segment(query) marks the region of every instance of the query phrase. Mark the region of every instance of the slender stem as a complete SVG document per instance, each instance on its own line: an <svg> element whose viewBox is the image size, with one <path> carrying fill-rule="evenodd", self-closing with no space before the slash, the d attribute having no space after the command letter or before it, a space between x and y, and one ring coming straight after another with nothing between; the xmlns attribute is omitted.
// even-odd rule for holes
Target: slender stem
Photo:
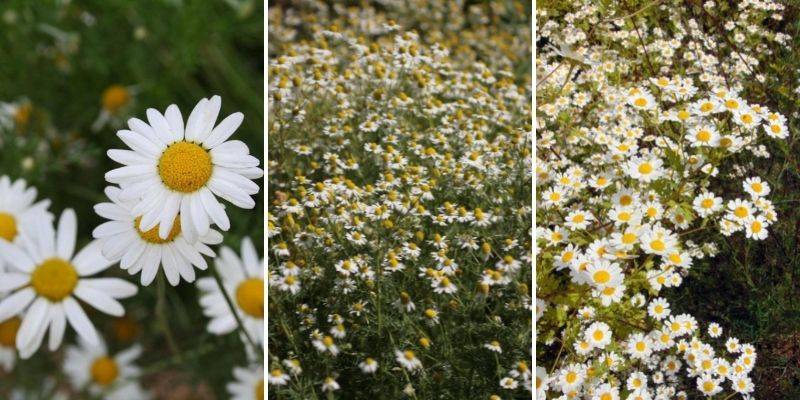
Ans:
<svg viewBox="0 0 800 400"><path fill-rule="evenodd" d="M163 274L158 274L157 293L157 297L156 312L157 316L165 335L169 349L178 361L182 360L181 353L174 338L166 313L166 285L167 283Z"/></svg>
<svg viewBox="0 0 800 400"><path fill-rule="evenodd" d="M254 341L245 328L237 310L225 288L219 273L215 267L211 267L212 273L216 282L218 285L223 296L237 323L238 328L245 337L247 341L252 347L255 352L259 347Z"/></svg>

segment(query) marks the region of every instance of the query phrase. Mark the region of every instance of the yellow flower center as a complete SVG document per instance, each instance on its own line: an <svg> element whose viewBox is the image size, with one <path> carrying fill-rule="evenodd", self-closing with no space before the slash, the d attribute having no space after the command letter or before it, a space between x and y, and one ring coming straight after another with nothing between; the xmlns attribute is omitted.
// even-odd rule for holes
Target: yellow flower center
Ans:
<svg viewBox="0 0 800 400"><path fill-rule="evenodd" d="M631 244L635 242L637 238L635 234L631 233L624 233L622 237L622 242L625 244Z"/></svg>
<svg viewBox="0 0 800 400"><path fill-rule="evenodd" d="M761 183L755 182L751 184L751 189L757 193L760 193L763 189L763 187Z"/></svg>
<svg viewBox="0 0 800 400"><path fill-rule="evenodd" d="M644 352L646 350L646 346L645 343L640 341L641 342L637 342L635 346L636 350L640 352Z"/></svg>
<svg viewBox="0 0 800 400"><path fill-rule="evenodd" d="M710 392L714 390L716 386L713 381L705 381L703 384L703 390L706 392Z"/></svg>
<svg viewBox="0 0 800 400"><path fill-rule="evenodd" d="M38 295L46 298L54 302L60 301L72 293L78 281L78 275L74 267L68 262L59 258L49 258L37 267L31 275L31 279L30 283Z"/></svg>
<svg viewBox="0 0 800 400"><path fill-rule="evenodd" d="M609 272L604 270L599 270L601 271L598 271L593 274L593 278L596 283L603 284L607 283L610 280L611 276Z"/></svg>
<svg viewBox="0 0 800 400"><path fill-rule="evenodd" d="M630 205L632 203L633 199L631 196L627 195L624 195L620 197L620 204L624 206Z"/></svg>
<svg viewBox="0 0 800 400"><path fill-rule="evenodd" d="M690 113L688 111L684 110L680 110L677 114L678 119L683 120L685 120L689 118L690 117Z"/></svg>
<svg viewBox="0 0 800 400"><path fill-rule="evenodd" d="M1 323L0 324L0 346L14 348L17 333L21 324L21 319L18 317L13 317Z"/></svg>
<svg viewBox="0 0 800 400"><path fill-rule="evenodd" d="M729 109L730 109L734 110L739 108L739 103L736 101L731 99L726 101L725 102L725 106Z"/></svg>
<svg viewBox="0 0 800 400"><path fill-rule="evenodd" d="M236 294L237 305L247 314L255 318L263 319L264 309L264 283L263 279L251 278L244 281L237 287Z"/></svg>
<svg viewBox="0 0 800 400"><path fill-rule="evenodd" d="M618 219L625 222L629 221L631 217L631 214L628 212L620 212L618 215Z"/></svg>
<svg viewBox="0 0 800 400"><path fill-rule="evenodd" d="M186 193L194 192L201 188L207 183L211 176L212 172L212 164L209 152L197 144L185 141L180 141L171 145L164 151L159 160L158 165L158 169L159 175L166 186L175 191Z"/></svg>
<svg viewBox="0 0 800 400"><path fill-rule="evenodd" d="M639 97L634 101L634 105L641 108L646 106L648 102L647 101L645 98L641 97Z"/></svg>
<svg viewBox="0 0 800 400"><path fill-rule="evenodd" d="M4 239L10 242L16 237L18 232L15 218L11 214L0 212L0 238Z"/></svg>
<svg viewBox="0 0 800 400"><path fill-rule="evenodd" d="M711 133L707 130L700 130L697 134L696 136L697 140L701 141L702 142L708 142L711 138Z"/></svg>
<svg viewBox="0 0 800 400"><path fill-rule="evenodd" d="M264 381L262 378L257 384L255 389L256 397L257 400L263 400L264 398Z"/></svg>
<svg viewBox="0 0 800 400"><path fill-rule="evenodd" d="M661 240L656 239L656 240L651 241L650 244L651 249L652 249L656 251L663 251L665 248L665 243Z"/></svg>
<svg viewBox="0 0 800 400"><path fill-rule="evenodd" d="M565 379L567 382L568 383L572 384L573 383L577 380L577 375L575 372L571 371L567 373Z"/></svg>
<svg viewBox="0 0 800 400"><path fill-rule="evenodd" d="M641 164L638 167L638 172L641 174L648 174L652 172L653 168L651 164L646 162Z"/></svg>
<svg viewBox="0 0 800 400"><path fill-rule="evenodd" d="M755 233L759 233L762 229L762 225L759 221L755 220L751 225L751 231Z"/></svg>
<svg viewBox="0 0 800 400"><path fill-rule="evenodd" d="M574 216L573 215L572 222L576 223L580 223L584 222L585 218L583 214L578 214Z"/></svg>
<svg viewBox="0 0 800 400"><path fill-rule="evenodd" d="M737 206L734 211L734 215L740 218L744 218L748 216L749 213L747 208L743 206Z"/></svg>
<svg viewBox="0 0 800 400"><path fill-rule="evenodd" d="M749 124L753 122L753 116L749 114L743 114L741 117L742 122Z"/></svg>
<svg viewBox="0 0 800 400"><path fill-rule="evenodd" d="M701 201L701 207L708 209L712 207L714 203L712 199L708 198L707 198Z"/></svg>
<svg viewBox="0 0 800 400"><path fill-rule="evenodd" d="M410 350L405 350L407 351L404 351L404 358L410 361L414 359L415 358L415 354L414 352Z"/></svg>
<svg viewBox="0 0 800 400"><path fill-rule="evenodd" d="M609 393L605 393L601 395L600 400L613 400L613 396Z"/></svg>
<svg viewBox="0 0 800 400"><path fill-rule="evenodd" d="M703 112L708 112L712 110L713 108L713 103L709 102L705 102L700 106L700 110Z"/></svg>
<svg viewBox="0 0 800 400"><path fill-rule="evenodd" d="M774 133L776 134L781 132L781 126L777 124L774 124L770 126L770 130Z"/></svg>
<svg viewBox="0 0 800 400"><path fill-rule="evenodd" d="M106 386L110 384L118 377L119 371L118 367L115 361L107 356L103 356L94 361L91 367L91 376L96 383L102 386Z"/></svg>
<svg viewBox="0 0 800 400"><path fill-rule="evenodd" d="M110 113L115 114L130 101L130 95L128 91L125 87L118 85L113 85L105 89L102 95L102 107Z"/></svg>
<svg viewBox="0 0 800 400"><path fill-rule="evenodd" d="M147 231L142 231L140 228L141 217L137 217L134 222L134 227L141 238L148 243L157 244L171 243L181 232L180 216L178 215L174 220L172 228L165 239L161 239L159 235L159 224Z"/></svg>

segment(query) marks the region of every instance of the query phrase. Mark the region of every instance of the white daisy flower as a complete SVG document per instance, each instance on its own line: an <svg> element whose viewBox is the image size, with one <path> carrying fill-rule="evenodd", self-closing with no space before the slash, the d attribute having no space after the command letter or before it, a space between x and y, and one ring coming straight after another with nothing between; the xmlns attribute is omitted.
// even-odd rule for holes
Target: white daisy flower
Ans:
<svg viewBox="0 0 800 400"><path fill-rule="evenodd" d="M230 247L221 247L220 255L215 261L215 266L221 277L225 290L230 296L237 309L236 310L249 336L258 344L263 344L264 314L264 265L263 260L259 258L253 243L249 238L244 238L241 245L241 259ZM198 280L197 285L201 292L200 303L203 307L204 314L211 319L207 328L209 332L219 335L230 333L237 328L236 318L228 306L223 294L214 278L208 277Z"/></svg>
<svg viewBox="0 0 800 400"><path fill-rule="evenodd" d="M11 271L0 274L0 291L14 291L0 303L0 322L21 313L23 317L16 339L16 345L22 358L29 358L41 345L46 332L50 328L49 348L52 352L60 346L68 323L75 329L79 336L91 344L97 345L100 340L96 330L78 302L77 298L101 312L114 316L124 316L124 307L117 300L135 295L138 288L134 285L119 278L88 278L108 268L113 263L102 256L100 243L95 240L74 255L77 229L75 212L69 208L62 213L56 230L49 221L38 221L34 236L23 234L19 245L0 241L0 254L12 267Z"/></svg>
<svg viewBox="0 0 800 400"><path fill-rule="evenodd" d="M368 357L365 360L359 363L359 367L363 373L367 374L371 374L377 371L378 366L378 362L372 358Z"/></svg>
<svg viewBox="0 0 800 400"><path fill-rule="evenodd" d="M228 393L231 395L230 400L261 400L265 399L265 391L263 375L263 367L254 365L248 368L240 367L234 367L233 372L235 381L228 383L226 386Z"/></svg>
<svg viewBox="0 0 800 400"><path fill-rule="evenodd" d="M276 386L282 386L287 385L291 377L283 371L283 370L279 368L275 368L270 371L270 375L268 377L268 384Z"/></svg>
<svg viewBox="0 0 800 400"><path fill-rule="evenodd" d="M215 96L210 99L201 99L190 115L185 126L177 105L169 106L164 115L153 109L147 109L148 124L136 117L127 121L131 130L120 130L117 135L131 150L108 150L108 157L124 165L107 173L105 179L123 188L120 197L124 200L137 200L133 213L141 216L140 229L146 232L159 225L158 235L163 239L168 237L175 220L179 214L183 232L190 240L208 233L211 221L225 232L231 227L223 206L216 197L220 197L241 208L253 208L255 203L251 196L260 190L252 180L263 176L258 159L250 155L248 147L241 141L227 140L243 121L243 113L233 113L215 127L221 104L220 96Z"/></svg>
<svg viewBox="0 0 800 400"><path fill-rule="evenodd" d="M195 282L195 268L205 270L208 266L203 256L216 257L215 252L207 245L215 245L221 243L222 235L214 229L210 229L196 241L191 241L185 236L181 220L177 217L167 237L162 239L158 234L158 225L147 231L140 230L137 222L141 219L132 212L136 201L122 200L120 188L107 186L105 193L112 202L97 204L94 208L97 214L109 220L95 228L92 235L102 243L102 255L113 262L120 262L120 267L132 275L141 273L140 281L145 287L154 281L161 265L170 284L176 287L182 279L188 282Z"/></svg>
<svg viewBox="0 0 800 400"><path fill-rule="evenodd" d="M396 361L403 367L409 371L413 371L417 369L421 369L422 365L421 361L417 358L415 354L412 350L408 350L402 351L396 350L395 353L396 357Z"/></svg>
<svg viewBox="0 0 800 400"><path fill-rule="evenodd" d="M45 217L48 221L52 221L52 216L47 210L50 204L50 200L43 200L34 203L37 195L37 189L33 187L27 187L26 183L23 179L19 179L12 182L8 176L2 176L0 179L0 239L10 242L16 242L21 232L36 225L37 220Z"/></svg>
<svg viewBox="0 0 800 400"><path fill-rule="evenodd" d="M140 368L133 363L142 354L142 348L138 345L132 347L115 355L109 355L106 345L101 339L98 344L89 344L81 340L78 346L68 346L66 350L63 369L74 389L78 391L87 390L94 396L107 400L143 400L151 397L140 385L138 379L141 373Z"/></svg>

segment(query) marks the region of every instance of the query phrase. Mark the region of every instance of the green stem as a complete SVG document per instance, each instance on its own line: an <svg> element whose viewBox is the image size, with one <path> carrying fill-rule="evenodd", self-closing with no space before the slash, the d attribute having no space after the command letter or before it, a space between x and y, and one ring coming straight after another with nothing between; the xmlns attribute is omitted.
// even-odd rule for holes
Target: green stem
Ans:
<svg viewBox="0 0 800 400"><path fill-rule="evenodd" d="M180 350L178 347L174 337L166 315L166 282L164 274L158 274L156 314L166 337L168 347L175 358L179 361L182 359Z"/></svg>
<svg viewBox="0 0 800 400"><path fill-rule="evenodd" d="M254 341L247 331L244 327L243 323L229 295L226 291L219 273L215 267L211 268L214 279L219 287L222 294L237 323L238 328L244 336L249 344L252 346L253 350L257 350L259 347Z"/></svg>

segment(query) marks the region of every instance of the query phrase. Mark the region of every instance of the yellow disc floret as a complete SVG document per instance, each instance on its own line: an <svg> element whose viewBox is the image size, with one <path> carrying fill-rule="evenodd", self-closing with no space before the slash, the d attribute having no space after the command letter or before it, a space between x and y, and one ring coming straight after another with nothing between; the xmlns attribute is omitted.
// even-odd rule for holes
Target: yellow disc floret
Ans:
<svg viewBox="0 0 800 400"><path fill-rule="evenodd" d="M50 258L41 263L34 271L31 275L31 279L30 283L38 295L46 298L54 302L60 301L72 293L78 281L78 275L74 267L68 262L59 258Z"/></svg>
<svg viewBox="0 0 800 400"><path fill-rule="evenodd" d="M91 375L94 381L99 385L106 386L112 383L117 377L119 373L117 363L112 359L106 356L104 356L96 359L91 366Z"/></svg>
<svg viewBox="0 0 800 400"><path fill-rule="evenodd" d="M17 228L16 221L13 215L4 212L0 212L0 238L4 239L8 241L13 241L16 236L18 232Z"/></svg>
<svg viewBox="0 0 800 400"><path fill-rule="evenodd" d="M0 324L0 346L11 348L15 348L15 342L17 333L21 324L21 319L18 317L13 317L1 323Z"/></svg>
<svg viewBox="0 0 800 400"><path fill-rule="evenodd" d="M158 163L158 172L161 179L167 187L175 191L186 193L194 192L201 188L207 183L211 176L212 172L212 165L210 153L198 144L185 141L181 141L168 146L161 156Z"/></svg>
<svg viewBox="0 0 800 400"><path fill-rule="evenodd" d="M137 217L134 221L134 227L141 238L148 243L157 244L171 243L181 232L180 215L177 215L174 221L171 229L166 238L162 239L159 235L159 224L147 231L142 231L140 228L141 217Z"/></svg>
<svg viewBox="0 0 800 400"><path fill-rule="evenodd" d="M236 301L240 308L247 314L255 318L263 319L264 309L264 283L263 279L251 278L242 282L238 287L236 291Z"/></svg>
<svg viewBox="0 0 800 400"><path fill-rule="evenodd" d="M102 108L114 115L130 101L130 93L125 87L118 85L113 85L106 88L102 94Z"/></svg>

